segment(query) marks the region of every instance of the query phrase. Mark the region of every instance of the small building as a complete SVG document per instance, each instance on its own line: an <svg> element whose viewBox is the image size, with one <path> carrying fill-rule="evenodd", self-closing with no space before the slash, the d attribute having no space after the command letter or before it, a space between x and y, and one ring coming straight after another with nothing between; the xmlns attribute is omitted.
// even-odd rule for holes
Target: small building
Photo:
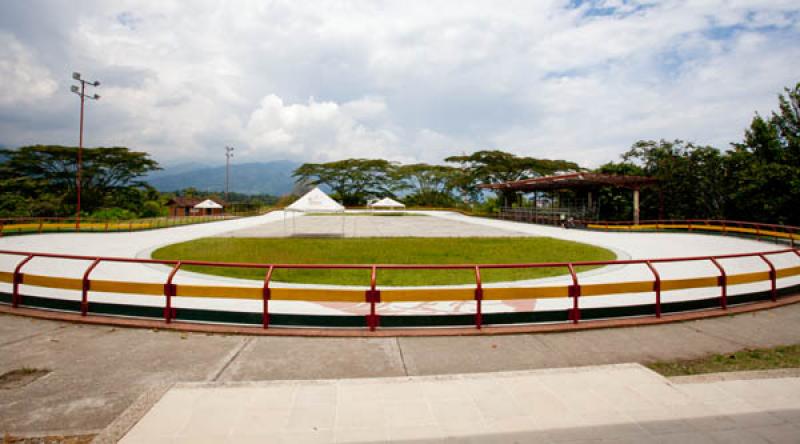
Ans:
<svg viewBox="0 0 800 444"><path fill-rule="evenodd" d="M209 216L210 215L224 215L224 205L210 199L205 199L182 197L178 196L171 199L166 203L169 208L169 217Z"/></svg>

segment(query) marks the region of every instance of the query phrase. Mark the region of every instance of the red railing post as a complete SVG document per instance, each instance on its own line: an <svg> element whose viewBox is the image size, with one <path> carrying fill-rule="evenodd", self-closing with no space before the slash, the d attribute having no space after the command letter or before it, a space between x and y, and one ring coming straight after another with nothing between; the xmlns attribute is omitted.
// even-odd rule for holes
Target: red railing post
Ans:
<svg viewBox="0 0 800 444"><path fill-rule="evenodd" d="M265 277L262 291L263 305L263 314L262 321L264 330L265 329L269 328L270 317L269 310L269 301L271 298L271 290L269 287L270 282L273 272L274 266L270 265L267 272Z"/></svg>
<svg viewBox="0 0 800 444"><path fill-rule="evenodd" d="M24 276L21 272L22 267L27 263L34 258L34 254L29 254L26 258L21 261L15 268L13 276L12 293L12 307L16 308L21 304L22 298L19 292L19 286L24 280Z"/></svg>
<svg viewBox="0 0 800 444"><path fill-rule="evenodd" d="M165 323L170 323L175 316L175 311L172 307L172 297L176 295L176 286L172 283L174 277L180 268L182 263L178 261L172 270L169 275L166 283L164 286L164 294L166 298L166 302L164 312Z"/></svg>
<svg viewBox="0 0 800 444"><path fill-rule="evenodd" d="M475 324L477 329L482 329L482 304L483 296L482 281L480 271L480 267L476 265L475 268L476 286L474 294L475 296L476 305Z"/></svg>
<svg viewBox="0 0 800 444"><path fill-rule="evenodd" d="M757 255L770 267L769 275L771 283L771 299L774 303L777 299L777 292L776 283L777 275L775 267L771 261L766 258L764 254Z"/></svg>
<svg viewBox="0 0 800 444"><path fill-rule="evenodd" d="M90 273L94 270L101 260L100 258L96 258L92 263L87 269L83 275L82 284L81 311L81 315L86 316L88 312L88 291L90 290L91 282L89 278Z"/></svg>
<svg viewBox="0 0 800 444"><path fill-rule="evenodd" d="M727 235L727 225L725 221L723 219L722 224L722 229L723 235Z"/></svg>
<svg viewBox="0 0 800 444"><path fill-rule="evenodd" d="M662 313L661 308L661 280L660 275L650 261L646 261L645 263L650 270L654 276L655 280L653 284L653 290L656 296L655 312L657 318L660 318Z"/></svg>
<svg viewBox="0 0 800 444"><path fill-rule="evenodd" d="M379 316L376 312L376 303L380 302L380 291L376 289L376 280L377 268L374 264L371 269L370 287L366 292L366 302L370 304L370 311L367 317L367 324L370 331L375 331L379 322Z"/></svg>
<svg viewBox="0 0 800 444"><path fill-rule="evenodd" d="M568 288L569 296L573 298L573 307L570 311L569 318L573 324L577 324L580 319L580 315L579 304L578 300L581 294L581 289L578 280L577 275L572 264L568 264L568 269L572 279L573 284Z"/></svg>
<svg viewBox="0 0 800 444"><path fill-rule="evenodd" d="M720 305L723 310L727 309L727 276L726 272L716 258L712 257L711 256L710 260L717 268L720 272L720 276L718 278L718 284L721 288Z"/></svg>
<svg viewBox="0 0 800 444"><path fill-rule="evenodd" d="M43 221L40 221L38 228L38 233L41 234L43 229Z"/></svg>

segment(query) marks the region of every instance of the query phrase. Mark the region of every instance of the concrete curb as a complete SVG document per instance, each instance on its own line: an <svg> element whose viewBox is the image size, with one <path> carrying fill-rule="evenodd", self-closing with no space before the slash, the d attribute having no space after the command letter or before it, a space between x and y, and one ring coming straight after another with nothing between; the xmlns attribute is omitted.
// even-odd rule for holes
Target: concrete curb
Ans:
<svg viewBox="0 0 800 444"><path fill-rule="evenodd" d="M92 442L100 444L112 444L117 442L123 438L133 426L137 424L164 395L169 389L173 387L174 383L162 383L151 388L143 394L99 434L95 438Z"/></svg>

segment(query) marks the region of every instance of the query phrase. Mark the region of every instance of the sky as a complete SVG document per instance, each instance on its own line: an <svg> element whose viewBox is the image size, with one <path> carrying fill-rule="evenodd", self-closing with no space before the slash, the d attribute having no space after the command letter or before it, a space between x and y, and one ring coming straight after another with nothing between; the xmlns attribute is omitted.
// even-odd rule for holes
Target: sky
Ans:
<svg viewBox="0 0 800 444"><path fill-rule="evenodd" d="M95 91L102 99L86 103L85 146L124 146L149 153L164 165L188 162L224 164L226 145L235 146L235 162L257 162L286 159L304 162L321 162L353 157L440 164L445 157L486 149L500 149L520 155L573 160L589 169L617 159L638 139L681 139L725 149L738 140L756 112L767 114L777 106L777 95L800 80L800 4L797 0L743 0L651 1L647 0L367 1L81 1L0 1L0 145L12 147L34 144L78 145L79 98L70 92L73 70L102 83Z"/></svg>

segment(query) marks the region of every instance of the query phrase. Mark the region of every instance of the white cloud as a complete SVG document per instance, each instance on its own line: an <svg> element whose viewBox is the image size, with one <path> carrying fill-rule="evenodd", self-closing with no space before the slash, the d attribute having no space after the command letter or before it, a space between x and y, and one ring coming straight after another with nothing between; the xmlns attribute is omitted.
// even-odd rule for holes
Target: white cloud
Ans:
<svg viewBox="0 0 800 444"><path fill-rule="evenodd" d="M36 57L32 50L24 46L11 34L0 31L0 106L21 105L32 104L46 99L55 93L57 85L48 69Z"/></svg>
<svg viewBox="0 0 800 444"><path fill-rule="evenodd" d="M443 0L424 2L239 2L232 4L198 0L189 6L176 0L100 2L79 9L44 0L37 10L0 2L0 17L8 17L0 29L0 73L4 78L0 103L13 106L0 109L0 144L74 143L74 104L66 91L72 69L100 79L102 100L91 105L87 122L90 144L118 144L149 151L159 160L222 160L222 146L236 145L238 162L287 158L314 161L351 157L382 157L395 160L436 162L451 154L489 147L511 150L520 154L575 159L589 166L615 159L639 138L686 138L723 147L740 138L754 111L769 112L783 87L795 84L800 60L800 13L795 0L593 1L571 9L567 0L494 2Z"/></svg>
<svg viewBox="0 0 800 444"><path fill-rule="evenodd" d="M392 157L390 149L398 144L398 138L391 130L383 128L371 128L359 122L359 119L374 117L385 109L385 105L379 100L366 98L340 105L333 102L318 102L312 98L305 104L292 104L286 105L280 97L270 94L263 98L258 107L250 116L245 129L249 155L255 155L260 152L273 152L286 153L311 161L323 161L336 160L345 157Z"/></svg>

